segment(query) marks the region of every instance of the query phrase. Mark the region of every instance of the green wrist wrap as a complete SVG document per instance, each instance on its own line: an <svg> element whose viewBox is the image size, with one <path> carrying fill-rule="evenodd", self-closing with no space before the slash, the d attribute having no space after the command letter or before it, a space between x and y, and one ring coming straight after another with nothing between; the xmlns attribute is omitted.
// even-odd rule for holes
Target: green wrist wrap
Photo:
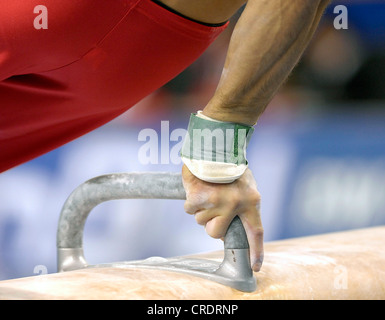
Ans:
<svg viewBox="0 0 385 320"><path fill-rule="evenodd" d="M213 162L230 163L238 165L247 165L246 152L246 148L255 129L251 126L229 122L213 121L204 119L193 113L190 118L188 128L181 152L181 156L188 159L209 161Z"/></svg>

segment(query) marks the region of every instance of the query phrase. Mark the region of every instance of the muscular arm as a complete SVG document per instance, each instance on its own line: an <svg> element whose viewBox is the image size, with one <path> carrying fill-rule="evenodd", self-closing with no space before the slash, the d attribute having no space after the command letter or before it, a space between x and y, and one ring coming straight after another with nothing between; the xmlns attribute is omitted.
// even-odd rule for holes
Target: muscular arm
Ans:
<svg viewBox="0 0 385 320"><path fill-rule="evenodd" d="M324 10L329 0L249 0L234 30L222 75L215 94L202 112L213 119L254 125L278 89L285 80L298 61L315 31ZM182 170L187 199L185 205L186 212L194 215L198 223L204 225L208 234L215 238L222 238L235 214L240 217L245 228L250 247L250 255L251 265L254 271L260 271L263 259L263 229L260 214L260 197L254 177L249 169L237 180L229 184L213 184L197 179L185 165ZM216 15L215 11L207 9L206 11L196 11L194 18L214 22L211 14ZM209 4L221 2L242 4L237 0L214 0ZM178 0L163 0L178 3L191 4L197 2ZM219 21L227 15L227 10L226 14L219 16ZM194 12L188 10L184 13ZM187 8L182 6L178 9Z"/></svg>
<svg viewBox="0 0 385 320"><path fill-rule="evenodd" d="M324 10L330 0L293 0L289 1L277 0L249 0L234 30L230 44L228 54L220 81L215 94L203 111L204 114L218 120L243 123L251 125L255 124L278 89L285 80L296 64L307 46L318 24Z"/></svg>

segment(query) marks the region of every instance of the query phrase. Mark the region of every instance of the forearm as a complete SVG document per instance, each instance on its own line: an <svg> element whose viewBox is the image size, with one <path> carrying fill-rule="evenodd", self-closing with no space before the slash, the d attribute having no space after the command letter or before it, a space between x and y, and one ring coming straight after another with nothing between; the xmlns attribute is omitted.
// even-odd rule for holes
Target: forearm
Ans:
<svg viewBox="0 0 385 320"><path fill-rule="evenodd" d="M249 0L235 28L231 39L225 65L216 92L203 111L204 114L217 120L237 122L251 125L255 124L276 92L291 72L303 53L314 33L324 10L329 0L293 0L289 1L273 0Z"/></svg>

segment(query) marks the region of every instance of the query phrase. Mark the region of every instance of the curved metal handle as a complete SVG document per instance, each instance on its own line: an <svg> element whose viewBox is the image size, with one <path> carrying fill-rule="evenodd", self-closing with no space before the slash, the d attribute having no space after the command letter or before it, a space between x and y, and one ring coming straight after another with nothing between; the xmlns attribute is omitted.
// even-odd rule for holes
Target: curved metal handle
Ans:
<svg viewBox="0 0 385 320"><path fill-rule="evenodd" d="M59 221L57 233L57 263L59 272L84 268L88 265L84 257L82 239L85 222L91 210L99 204L107 201L121 199L185 199L186 195L183 187L182 178L180 173L158 172L149 172L145 173L121 173L105 175L88 180L73 191L66 201L62 209ZM248 249L249 247L245 231L239 218L235 217L226 233L224 245L225 249Z"/></svg>

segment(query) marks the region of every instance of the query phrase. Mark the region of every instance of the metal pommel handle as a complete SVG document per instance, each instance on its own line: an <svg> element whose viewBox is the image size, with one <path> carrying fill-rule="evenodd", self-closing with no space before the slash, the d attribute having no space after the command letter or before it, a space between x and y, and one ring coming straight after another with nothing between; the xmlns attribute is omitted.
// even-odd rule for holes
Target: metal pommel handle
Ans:
<svg viewBox="0 0 385 320"><path fill-rule="evenodd" d="M157 172L147 172L145 173L119 173L100 176L87 181L74 190L66 201L62 209L58 225L57 236L57 255L58 272L80 269L89 266L84 256L82 239L85 222L91 210L99 204L110 200L127 199L185 199L186 195L183 186L181 173ZM247 238L242 223L237 215L232 222L226 234L224 243L225 257L217 272L227 274L246 274L252 274L250 264ZM238 262L234 264L235 259L237 254Z"/></svg>

